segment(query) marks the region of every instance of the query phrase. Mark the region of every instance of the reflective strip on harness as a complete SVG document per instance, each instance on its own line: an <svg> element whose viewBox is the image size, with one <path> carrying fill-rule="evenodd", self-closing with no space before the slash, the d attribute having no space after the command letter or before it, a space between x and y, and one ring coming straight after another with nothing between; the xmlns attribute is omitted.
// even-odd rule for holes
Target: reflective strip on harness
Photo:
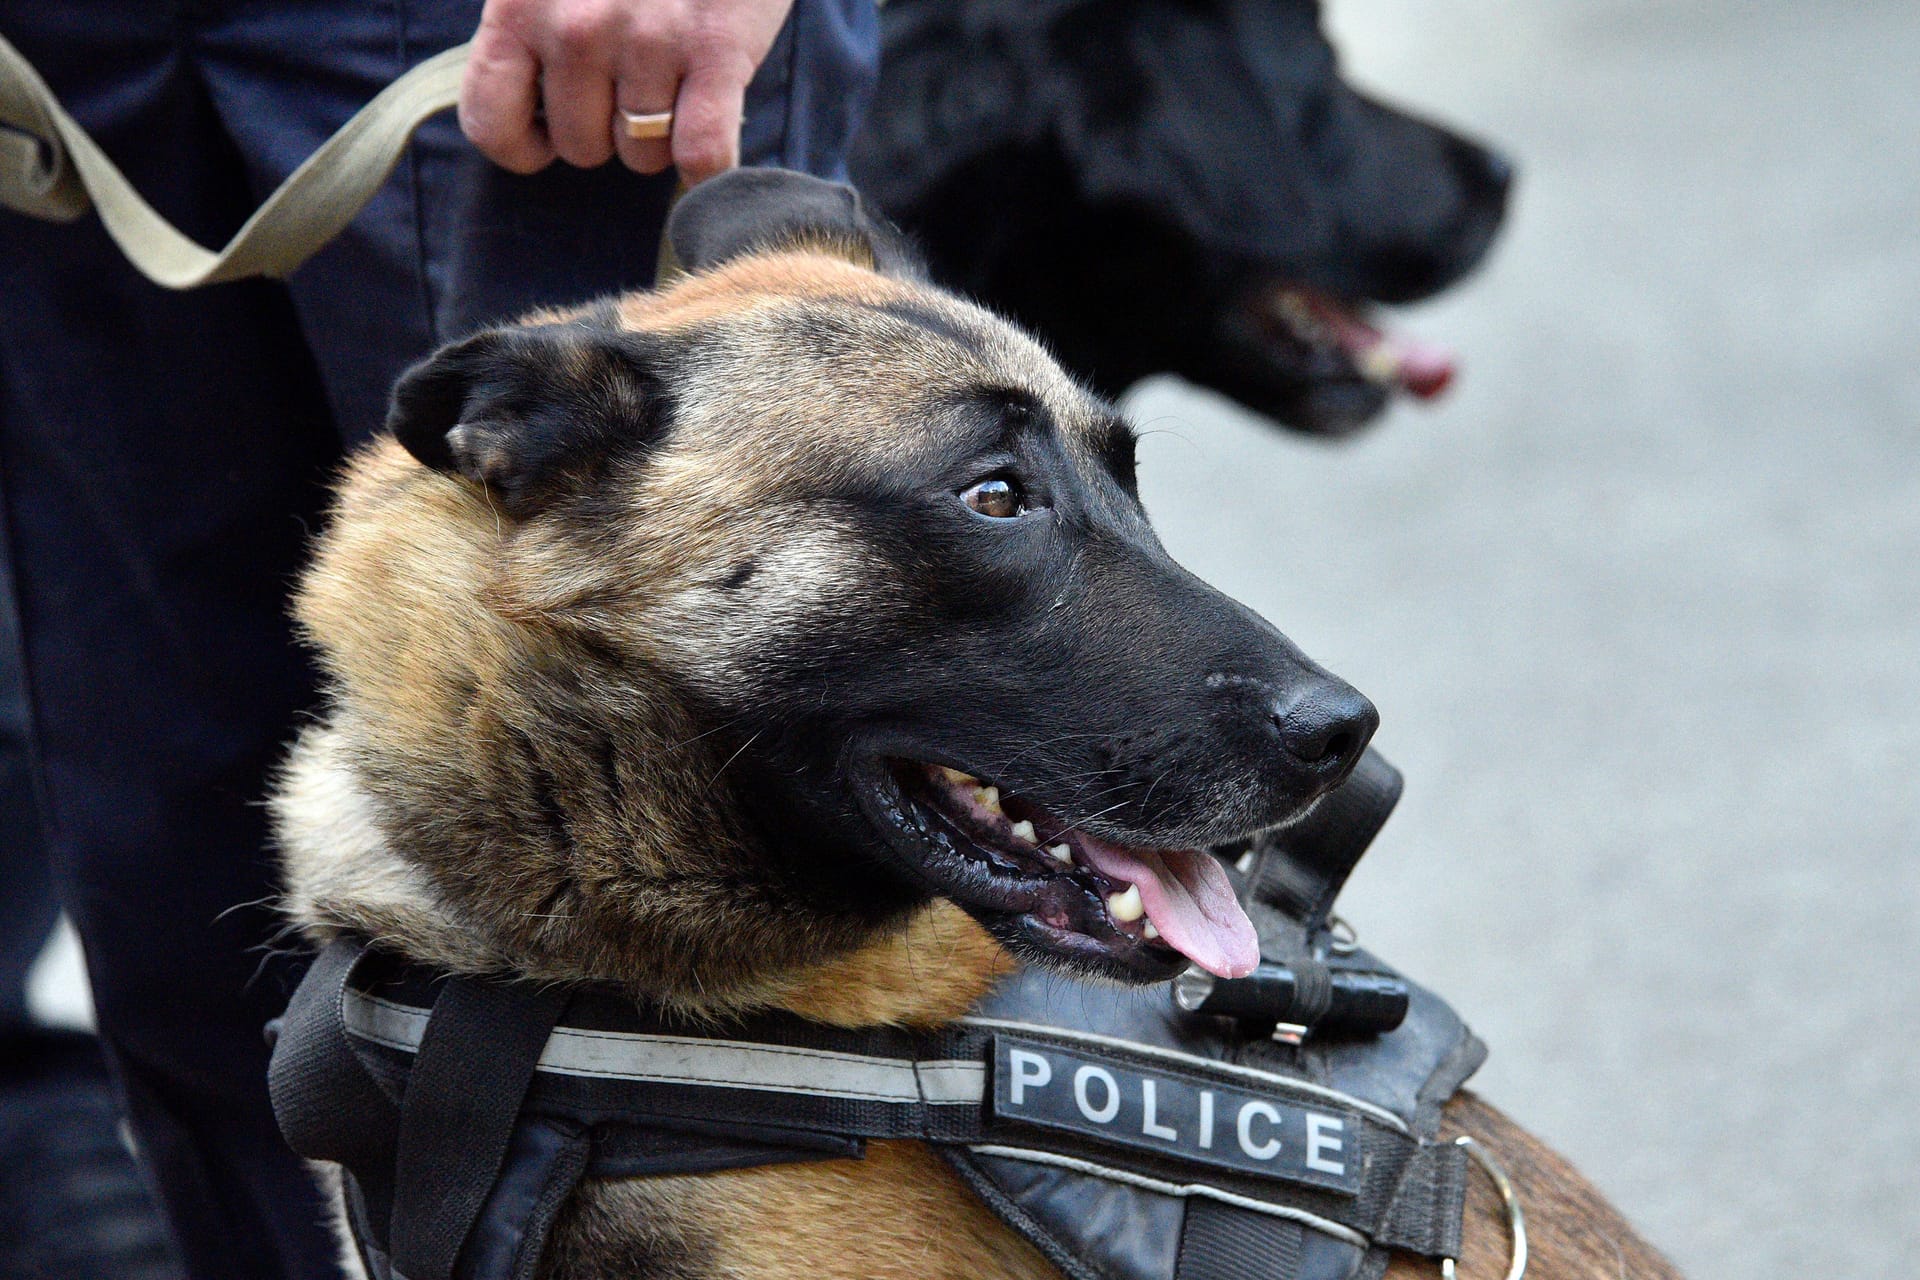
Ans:
<svg viewBox="0 0 1920 1280"><path fill-rule="evenodd" d="M561 1075L738 1089L894 1103L921 1103L938 1106L979 1104L985 1091L986 1067L981 1061L953 1060L920 1061L809 1048L703 1038L556 1027L535 1066L538 1071ZM408 1053L417 1051L429 1017L427 1011L348 989L343 1000L348 1031L368 1041Z"/></svg>
<svg viewBox="0 0 1920 1280"><path fill-rule="evenodd" d="M966 1142L998 1131L990 1121L1055 1130L1107 1145L1134 1148L1179 1161L1354 1194L1360 1187L1360 1118L1405 1136L1407 1126L1395 1115L1338 1091L1243 1066L1064 1029L975 1018L966 1024L982 1031L1018 1028L1029 1035L983 1034L975 1039L981 1053L997 1055L998 1092L989 1090L989 1069L982 1057L922 1059L721 1038L554 1027L536 1064L537 1072L551 1075L948 1109L973 1108L981 1113L977 1126L950 1116L937 1127L948 1140ZM404 1053L418 1051L430 1013L347 986L341 1002L345 1027L355 1037ZM1049 1090L1009 1060L1012 1053L1052 1055L1096 1073L1092 1082L1063 1073L1060 1082L1066 1108L1035 1105ZM1208 1132L1167 1124L1184 1104L1191 1104L1196 1125L1204 1111ZM1196 1080L1209 1084L1204 1101L1193 1095ZM898 1122L865 1136L895 1136ZM1140 1136L1113 1122L1125 1118ZM1164 1110L1147 1111L1149 1096Z"/></svg>

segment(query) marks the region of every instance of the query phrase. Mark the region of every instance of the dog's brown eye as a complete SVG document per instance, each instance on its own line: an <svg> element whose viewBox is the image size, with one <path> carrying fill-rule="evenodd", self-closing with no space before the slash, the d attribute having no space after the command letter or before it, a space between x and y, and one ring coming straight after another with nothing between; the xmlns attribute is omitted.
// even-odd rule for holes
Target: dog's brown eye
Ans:
<svg viewBox="0 0 1920 1280"><path fill-rule="evenodd" d="M1024 493L1015 482L1003 477L995 477L976 483L961 494L962 499L969 507L983 515L999 519L1011 519L1023 514L1027 509Z"/></svg>

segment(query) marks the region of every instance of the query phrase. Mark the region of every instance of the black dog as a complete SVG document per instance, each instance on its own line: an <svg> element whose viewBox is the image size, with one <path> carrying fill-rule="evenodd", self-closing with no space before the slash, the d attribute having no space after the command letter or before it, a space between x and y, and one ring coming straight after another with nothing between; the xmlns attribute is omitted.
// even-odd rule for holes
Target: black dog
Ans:
<svg viewBox="0 0 1920 1280"><path fill-rule="evenodd" d="M1396 388L1424 398L1442 391L1454 371L1446 351L1385 334L1362 318L1360 304L1423 299L1457 280L1482 258L1501 223L1512 171L1487 148L1368 98L1342 81L1314 0L895 0L884 9L885 48L879 100L853 165L861 188L920 241L937 277L1045 334L1069 368L1109 395L1154 372L1175 372L1304 431L1344 434L1377 415Z"/></svg>

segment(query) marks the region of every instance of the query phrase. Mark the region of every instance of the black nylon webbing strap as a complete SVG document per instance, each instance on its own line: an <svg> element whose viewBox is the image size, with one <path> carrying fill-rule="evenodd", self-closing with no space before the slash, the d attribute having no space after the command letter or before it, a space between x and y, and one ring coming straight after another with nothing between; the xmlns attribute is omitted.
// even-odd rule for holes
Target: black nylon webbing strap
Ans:
<svg viewBox="0 0 1920 1280"><path fill-rule="evenodd" d="M281 1019L267 1075L275 1118L290 1147L307 1158L331 1161L366 1173L384 1190L392 1169L393 1136L399 1120L399 1104L382 1089L358 1058L343 1018L343 1003L348 984L366 949L357 939L337 938L314 961Z"/></svg>
<svg viewBox="0 0 1920 1280"><path fill-rule="evenodd" d="M1371 748L1364 753L1349 778L1322 799L1304 820L1264 838L1252 896L1277 906L1312 932L1324 925L1347 878L1396 805L1404 785L1401 773Z"/></svg>
<svg viewBox="0 0 1920 1280"><path fill-rule="evenodd" d="M568 992L554 985L492 983L452 977L435 1002L408 1079L399 1121L390 1240L394 1280L452 1280L456 1259L500 1173L528 1085Z"/></svg>
<svg viewBox="0 0 1920 1280"><path fill-rule="evenodd" d="M596 1126L646 1125L675 1119L755 1127L770 1139L813 1132L852 1138L904 1138L1031 1151L1038 1160L1067 1157L1126 1167L1170 1186L1196 1180L1196 1166L1169 1150L1144 1151L1120 1132L1061 1132L998 1113L985 1091L985 1060L1012 1029L1016 1039L1097 1056L1132 1097L1139 1077L1157 1079L1164 1099L1180 1084L1214 1088L1224 1099L1251 1079L1233 1067L1047 1027L970 1023L925 1039L889 1033L865 1037L859 1054L846 1031L779 1020L691 1036L684 1027L667 1030L629 1006L627 1026L553 1026L543 1059L528 1026L507 1088L483 1070L472 1090L491 1113L503 1117L524 1102L541 1114ZM1272 1181L1243 1170L1210 1168L1203 1177L1236 1195L1294 1206L1338 1227L1370 1237L1392 1218L1406 1247L1432 1254L1436 1228L1422 1223L1446 1212L1421 1174L1420 1143L1389 1115L1334 1092L1301 1093L1312 1086L1255 1073L1255 1086L1292 1105L1319 1106L1355 1125L1341 1139L1366 1175L1348 1191ZM417 1080L457 1005L441 994L430 1017L411 1003L349 992L349 1024L356 1035L376 1037L365 1052L393 1054ZM499 1007L473 1013L490 1065L501 1060L506 1016ZM403 1155L398 1194L445 1183L406 1166ZM472 1000L526 989L476 983ZM442 1273L413 1271L399 1263L404 1280L441 1280ZM393 1240L399 1259L400 1222L408 1207L395 1201ZM1419 1207L1399 1212L1397 1200L1414 1193ZM477 1131L463 1118L460 1134L471 1143Z"/></svg>
<svg viewBox="0 0 1920 1280"><path fill-rule="evenodd" d="M1310 1260L1332 1240L1400 1248L1431 1257L1457 1255L1466 1178L1464 1151L1420 1141L1393 1110L1289 1075L1071 1026L976 1015L934 1034L832 1028L782 1015L696 1030L611 994L425 975L414 978L389 955L362 966L364 944L343 940L326 949L295 996L274 1055L271 1086L284 1133L302 1154L347 1165L350 1204L366 1206L355 1233L382 1276L408 1280L528 1280L553 1218L580 1177L685 1172L857 1153L864 1137L909 1137L934 1142L964 1171L983 1152L1183 1197L1193 1225L1180 1235L1181 1280L1202 1280L1253 1250L1268 1277L1302 1239ZM1298 1103L1346 1120L1339 1155L1365 1171L1358 1186L1305 1185L1147 1149L1115 1132L1069 1132L999 1110L1000 1048L1070 1048L1098 1065L1136 1102L1152 1080L1162 1107L1173 1105L1180 1082L1212 1090L1223 1117L1211 1131L1235 1140L1228 1102L1249 1087L1270 1095L1282 1115ZM1144 1134L1148 1120L1127 1110L1114 1123ZM1194 1123L1163 1109L1158 1125ZM994 1192L975 1187L1007 1218Z"/></svg>
<svg viewBox="0 0 1920 1280"><path fill-rule="evenodd" d="M1207 1199L1189 1200L1173 1280L1248 1280L1249 1276L1270 1280L1294 1280L1300 1268L1304 1227L1296 1222L1252 1213Z"/></svg>
<svg viewBox="0 0 1920 1280"><path fill-rule="evenodd" d="M1465 1149L1450 1142L1420 1146L1402 1177L1401 1183L1383 1223L1373 1234L1376 1244L1405 1250L1433 1258L1459 1257L1461 1250L1468 1156Z"/></svg>

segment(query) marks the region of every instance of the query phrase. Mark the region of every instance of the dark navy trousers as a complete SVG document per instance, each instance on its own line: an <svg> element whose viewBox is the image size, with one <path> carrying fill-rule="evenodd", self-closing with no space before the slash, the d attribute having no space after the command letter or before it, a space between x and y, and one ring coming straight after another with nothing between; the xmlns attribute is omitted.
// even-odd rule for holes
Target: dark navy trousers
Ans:
<svg viewBox="0 0 1920 1280"><path fill-rule="evenodd" d="M313 671L290 637L284 602L341 453L377 429L394 375L439 342L527 309L649 284L672 177L640 178L617 166L517 177L484 163L446 115L427 125L389 184L345 235L284 283L242 282L179 295L150 286L124 263L95 220L49 225L0 210L0 505L4 505L0 669L0 890L21 895L0 926L16 935L45 926L33 886L45 875L83 936L102 1036L143 1158L194 1276L258 1280L335 1274L320 1203L302 1167L282 1145L265 1100L263 1025L289 997L298 963L277 946L262 796L267 775L314 696ZM419 59L472 36L479 0L0 0L0 29L44 74L66 105L164 215L206 245L221 244L268 191L382 86ZM800 0L747 96L743 159L837 176L872 83L878 36L870 0Z"/></svg>

